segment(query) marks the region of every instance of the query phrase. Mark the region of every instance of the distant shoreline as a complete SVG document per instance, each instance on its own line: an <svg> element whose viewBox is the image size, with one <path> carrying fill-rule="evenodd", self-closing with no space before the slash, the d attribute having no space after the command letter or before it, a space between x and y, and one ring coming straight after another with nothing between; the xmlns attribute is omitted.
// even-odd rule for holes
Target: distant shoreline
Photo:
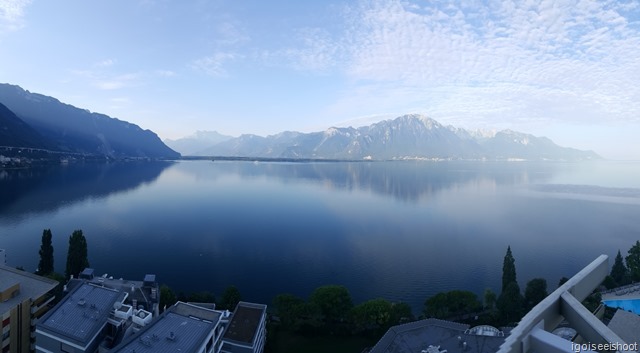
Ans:
<svg viewBox="0 0 640 353"><path fill-rule="evenodd" d="M178 160L195 161L199 160L218 161L238 161L261 162L284 162L301 163L324 162L344 162L348 163L377 162L458 162L497 162L520 163L534 162L551 163L572 163L601 161L603 160L553 160L517 159L513 158L507 159L473 159L451 158L437 158L407 157L392 159L338 159L316 158L296 158L274 157L261 157L239 156L181 156Z"/></svg>

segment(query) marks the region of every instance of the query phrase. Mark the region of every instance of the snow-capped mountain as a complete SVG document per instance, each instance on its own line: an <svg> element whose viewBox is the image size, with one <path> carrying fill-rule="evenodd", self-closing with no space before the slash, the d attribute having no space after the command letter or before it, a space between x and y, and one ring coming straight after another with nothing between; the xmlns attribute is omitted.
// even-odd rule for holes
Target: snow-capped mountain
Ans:
<svg viewBox="0 0 640 353"><path fill-rule="evenodd" d="M435 120L419 115L405 115L395 119L382 121L371 125L357 128L350 127L346 128L332 127L324 131L311 133L285 132L265 137L253 135L244 135L218 143L202 151L197 155L253 157L291 158L346 159L350 160L371 159L379 160L398 159L474 159L504 160L513 159L538 160L573 160L600 159L598 155L590 151L583 151L557 146L547 138L511 131L467 130L450 126L444 126Z"/></svg>

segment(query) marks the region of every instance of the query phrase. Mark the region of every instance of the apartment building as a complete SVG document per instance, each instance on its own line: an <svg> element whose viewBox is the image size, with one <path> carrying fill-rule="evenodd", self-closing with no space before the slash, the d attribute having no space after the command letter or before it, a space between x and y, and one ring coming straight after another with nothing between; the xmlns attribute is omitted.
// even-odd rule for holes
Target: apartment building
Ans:
<svg viewBox="0 0 640 353"><path fill-rule="evenodd" d="M59 282L9 267L0 264L0 317L1 325L0 352L24 353L33 351L35 341L32 333L32 329L36 320L47 312L49 305L55 298L54 291Z"/></svg>

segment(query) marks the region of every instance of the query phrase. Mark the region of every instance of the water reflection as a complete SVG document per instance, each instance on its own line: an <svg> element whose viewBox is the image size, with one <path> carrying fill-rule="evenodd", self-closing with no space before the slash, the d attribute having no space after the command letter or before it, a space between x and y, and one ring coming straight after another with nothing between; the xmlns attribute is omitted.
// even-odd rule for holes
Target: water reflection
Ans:
<svg viewBox="0 0 640 353"><path fill-rule="evenodd" d="M318 285L338 283L348 286L356 301L379 297L408 301L418 312L425 299L441 290L468 289L480 294L488 287L499 290L501 263L507 245L511 245L516 257L521 288L532 277L546 277L551 288L561 276L570 276L600 254L628 249L640 231L639 206L554 197L569 190L575 193L594 193L597 188L564 186L593 177L589 166L542 163L387 162L381 163L274 163L185 161L172 164L146 164L80 165L38 170L11 171L0 180L0 247L8 249L11 264L35 269L42 228L53 230L57 271L63 271L68 234L81 227L88 239L90 262L98 272L126 278L138 278L145 273L157 273L159 280L181 291L211 290L218 295L229 283L238 286L247 300L269 303L275 295L286 291L305 297Z"/></svg>
<svg viewBox="0 0 640 353"><path fill-rule="evenodd" d="M10 218L14 221L19 220L30 214L45 213L92 198L103 198L109 195L135 189L144 184L153 182L167 168L171 166L173 162L120 162L118 163L80 163L63 166L50 166L19 169L9 169L0 171L0 223L3 219Z"/></svg>
<svg viewBox="0 0 640 353"><path fill-rule="evenodd" d="M507 186L536 183L543 183L551 179L563 166L551 163L525 163L431 162L400 161L396 162L316 163L213 162L206 168L202 168L202 163L187 162L181 166L181 170L191 174L198 179L216 179L230 174L249 179L268 177L286 183L312 182L332 189L368 191L385 196L389 196L402 201L414 202L430 197L444 190L463 187L470 183L481 183Z"/></svg>

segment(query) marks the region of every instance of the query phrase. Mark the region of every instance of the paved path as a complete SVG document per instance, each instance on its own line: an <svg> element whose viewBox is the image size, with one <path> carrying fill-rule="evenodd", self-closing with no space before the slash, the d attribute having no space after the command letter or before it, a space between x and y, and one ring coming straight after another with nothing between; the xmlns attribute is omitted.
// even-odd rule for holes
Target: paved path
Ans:
<svg viewBox="0 0 640 353"><path fill-rule="evenodd" d="M613 289L602 293L602 300L623 300L640 299L640 283L634 283L634 284L626 286Z"/></svg>

